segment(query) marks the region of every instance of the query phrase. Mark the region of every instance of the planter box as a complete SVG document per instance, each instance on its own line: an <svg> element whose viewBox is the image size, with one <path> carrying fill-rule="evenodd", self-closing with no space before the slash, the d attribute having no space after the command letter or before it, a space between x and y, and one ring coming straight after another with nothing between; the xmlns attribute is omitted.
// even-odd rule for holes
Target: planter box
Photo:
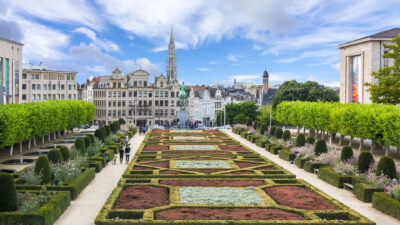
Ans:
<svg viewBox="0 0 400 225"><path fill-rule="evenodd" d="M25 224L40 225L50 225L54 223L63 213L69 206L71 201L69 192L64 191L55 192L55 195L50 198L46 204L45 204L35 212L0 212L0 224L5 225ZM17 191L20 192L39 192L37 191Z"/></svg>
<svg viewBox="0 0 400 225"><path fill-rule="evenodd" d="M314 169L318 169L324 166L326 166L325 164L317 163L309 161L307 161L306 163L305 161L304 167L303 167L305 171L312 173L314 173Z"/></svg>
<svg viewBox="0 0 400 225"><path fill-rule="evenodd" d="M80 192L93 180L95 176L95 172L93 168L89 168L84 171L76 180L70 181L65 181L64 185L46 185L46 189L50 191L69 191L71 200L72 200L76 199ZM41 190L43 186L44 185L31 185L17 184L15 185L17 190Z"/></svg>
<svg viewBox="0 0 400 225"><path fill-rule="evenodd" d="M359 200L361 200L365 202L372 202L372 197L375 191L376 192L382 192L385 190L380 188L375 188L370 185L364 183L356 182L355 181L353 192Z"/></svg>
<svg viewBox="0 0 400 225"><path fill-rule="evenodd" d="M279 156L280 158L285 160L288 161L292 161L295 157L295 155L288 150L283 150L279 151Z"/></svg>
<svg viewBox="0 0 400 225"><path fill-rule="evenodd" d="M305 163L306 162L310 160L308 159L302 159L301 157L297 159L296 160L295 164L300 168L303 168Z"/></svg>
<svg viewBox="0 0 400 225"><path fill-rule="evenodd" d="M372 203L373 207L384 213L393 217L399 220L400 220L400 201L396 200L389 196L384 192L375 192L373 195L372 199Z"/></svg>
<svg viewBox="0 0 400 225"><path fill-rule="evenodd" d="M345 176L337 174L331 167L326 167L319 169L318 178L319 178L330 184L340 188L343 188L343 183L352 183L353 177L351 176Z"/></svg>

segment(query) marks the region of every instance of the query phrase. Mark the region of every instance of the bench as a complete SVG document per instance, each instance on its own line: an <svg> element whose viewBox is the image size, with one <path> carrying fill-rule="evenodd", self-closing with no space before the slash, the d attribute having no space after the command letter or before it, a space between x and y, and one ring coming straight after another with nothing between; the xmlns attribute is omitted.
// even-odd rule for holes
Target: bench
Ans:
<svg viewBox="0 0 400 225"><path fill-rule="evenodd" d="M354 186L352 184L348 183L343 183L343 188L347 190L353 190Z"/></svg>
<svg viewBox="0 0 400 225"><path fill-rule="evenodd" d="M315 173L313 174L318 174L319 170L318 168L315 168L313 172Z"/></svg>

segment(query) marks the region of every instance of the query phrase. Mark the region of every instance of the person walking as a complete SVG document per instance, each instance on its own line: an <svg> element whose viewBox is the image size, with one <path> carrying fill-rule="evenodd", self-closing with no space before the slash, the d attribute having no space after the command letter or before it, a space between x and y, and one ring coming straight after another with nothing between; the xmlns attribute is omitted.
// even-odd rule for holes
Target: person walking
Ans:
<svg viewBox="0 0 400 225"><path fill-rule="evenodd" d="M119 151L120 159L120 163L121 165L123 161L124 151L123 146L121 145Z"/></svg>
<svg viewBox="0 0 400 225"><path fill-rule="evenodd" d="M129 142L129 136L127 134L126 139L126 146L128 146Z"/></svg>
<svg viewBox="0 0 400 225"><path fill-rule="evenodd" d="M130 150L130 145L128 144L125 149L126 162L128 165L129 162L130 152L131 148Z"/></svg>

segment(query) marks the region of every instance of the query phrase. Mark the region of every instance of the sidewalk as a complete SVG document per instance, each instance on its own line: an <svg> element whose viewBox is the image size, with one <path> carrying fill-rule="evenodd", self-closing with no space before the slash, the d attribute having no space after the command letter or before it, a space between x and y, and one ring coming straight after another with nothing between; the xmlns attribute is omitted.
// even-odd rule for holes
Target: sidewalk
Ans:
<svg viewBox="0 0 400 225"><path fill-rule="evenodd" d="M54 224L57 225L71 225L75 224L84 225L93 225L96 217L107 199L121 178L128 164L124 163L120 165L119 160L119 155L115 155L117 158L117 164L113 166L110 162L100 173L97 173L95 178L80 194L77 199L73 200L68 208L58 219ZM129 140L131 147L131 152L130 161L133 157L146 136L137 134Z"/></svg>
<svg viewBox="0 0 400 225"><path fill-rule="evenodd" d="M307 172L305 170L298 168L295 164L291 164L287 161L279 158L279 156L274 154L270 153L263 148L259 147L236 134L235 134L230 130L222 130L227 134L237 140L244 145L249 147L287 170L296 175L297 179L302 179L323 191L334 198L338 200L352 209L358 212L364 216L376 222L377 225L391 225L400 224L400 221L397 220L373 208L371 203L366 203L361 201L356 198L354 194L350 191L338 188L323 181L318 178L317 175Z"/></svg>

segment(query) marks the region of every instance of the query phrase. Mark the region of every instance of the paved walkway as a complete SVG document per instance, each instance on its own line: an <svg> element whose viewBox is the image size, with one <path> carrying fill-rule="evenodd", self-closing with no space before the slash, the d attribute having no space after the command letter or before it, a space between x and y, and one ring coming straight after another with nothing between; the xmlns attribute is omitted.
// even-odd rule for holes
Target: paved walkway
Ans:
<svg viewBox="0 0 400 225"><path fill-rule="evenodd" d="M318 188L349 207L358 212L364 216L376 222L377 225L393 225L400 224L400 221L397 220L373 208L371 203L366 203L361 201L356 198L354 194L350 191L338 188L323 181L318 178L317 175L307 172L305 170L298 168L295 164L291 164L287 161L279 158L279 156L271 153L267 151L263 148L259 147L236 134L235 134L230 130L225 130L223 131L243 144L251 148L292 173L295 174L298 179L302 179Z"/></svg>
<svg viewBox="0 0 400 225"><path fill-rule="evenodd" d="M110 162L100 173L97 173L95 178L80 194L77 199L73 200L68 208L55 223L55 225L71 225L75 224L84 225L93 225L95 219L102 207L114 188L115 188L118 182L122 177L122 175L126 169L127 165L124 161L123 165L119 163L119 155L117 156L117 164L113 166ZM130 160L132 159L145 137L146 136L137 134L132 138L130 139L131 149L131 155Z"/></svg>

